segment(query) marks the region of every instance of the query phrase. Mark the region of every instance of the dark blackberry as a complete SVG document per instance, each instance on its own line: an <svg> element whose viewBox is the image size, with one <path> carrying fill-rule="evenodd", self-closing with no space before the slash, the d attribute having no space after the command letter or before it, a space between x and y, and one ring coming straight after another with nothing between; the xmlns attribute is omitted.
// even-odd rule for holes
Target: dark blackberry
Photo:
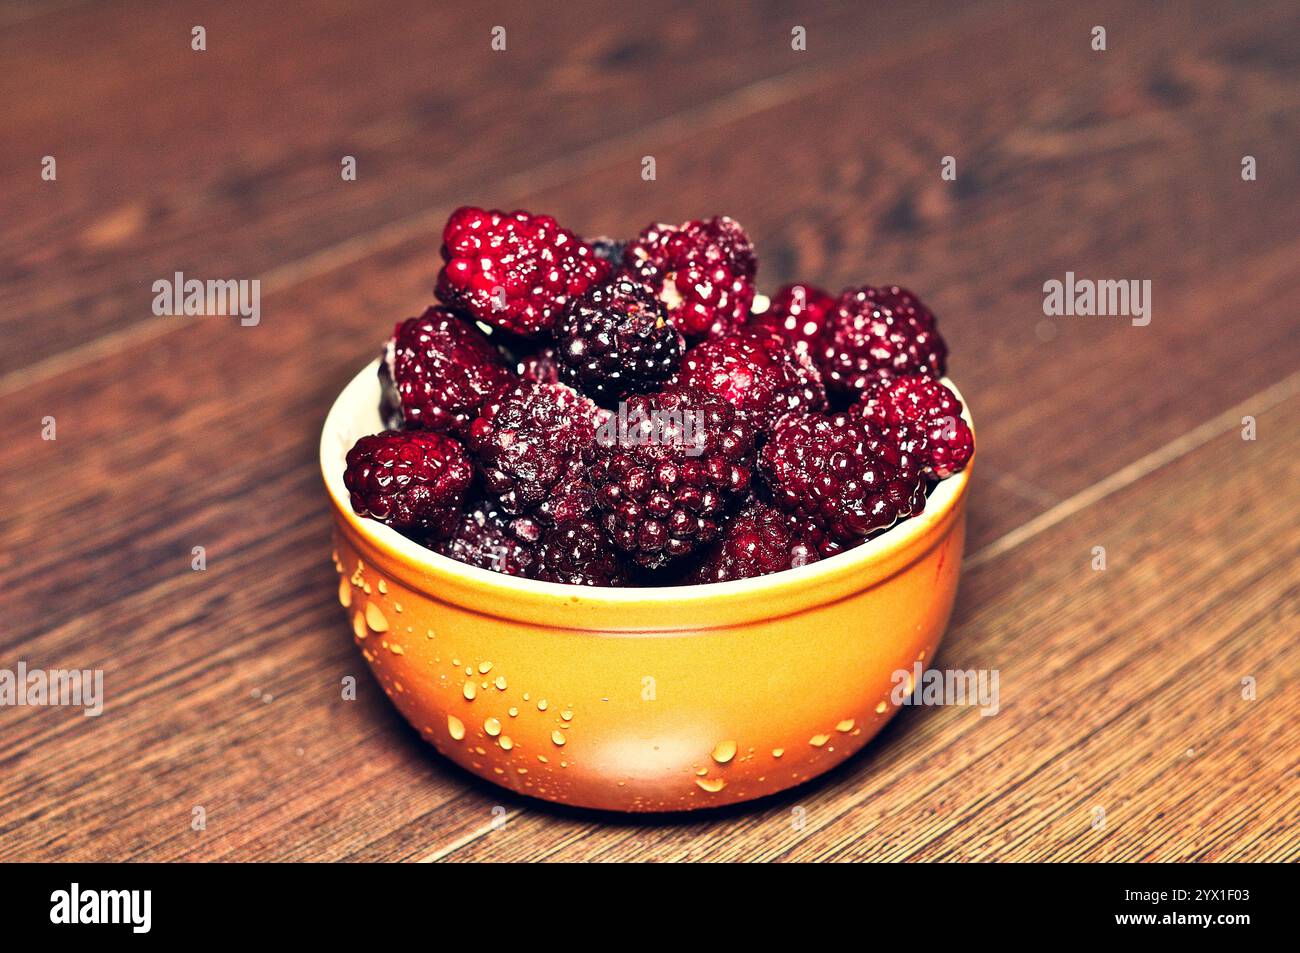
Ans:
<svg viewBox="0 0 1300 953"><path fill-rule="evenodd" d="M544 532L536 549L537 557L532 576L538 580L585 586L626 586L629 580L627 567L600 527L592 520L560 523Z"/></svg>
<svg viewBox="0 0 1300 953"><path fill-rule="evenodd" d="M791 412L817 412L826 409L826 395L818 369L811 358L774 332L756 328L742 330L723 338L698 344L687 352L675 381L679 386L712 394L725 399L751 418L757 429L764 432L783 414Z"/></svg>
<svg viewBox="0 0 1300 953"><path fill-rule="evenodd" d="M579 482L594 448L593 434L600 411L591 400L564 385L523 381L498 393L485 406L480 417L471 426L469 442L489 491L499 500L502 511L516 516L533 510L557 492Z"/></svg>
<svg viewBox="0 0 1300 953"><path fill-rule="evenodd" d="M893 525L897 520L922 512L925 501L925 484L918 464L895 446L868 422L848 415L790 415L782 420L759 454L759 468L776 507L810 520L833 541L852 544Z"/></svg>
<svg viewBox="0 0 1300 953"><path fill-rule="evenodd" d="M553 347L547 346L521 356L515 364L515 371L522 379L544 383L556 383L560 381L559 370L560 362Z"/></svg>
<svg viewBox="0 0 1300 953"><path fill-rule="evenodd" d="M463 447L447 435L417 432L385 432L360 438L347 455L344 479L354 511L360 516L368 516L402 531L423 531L436 540L452 532L473 477L473 466Z"/></svg>
<svg viewBox="0 0 1300 953"><path fill-rule="evenodd" d="M738 513L727 525L721 538L706 550L692 577L694 583L709 583L766 575L818 561L820 534L789 514L760 502L754 502Z"/></svg>
<svg viewBox="0 0 1300 953"><path fill-rule="evenodd" d="M518 533L505 516L491 502L481 501L462 514L451 536L432 547L441 554L473 566L514 576L528 576L535 559L535 540L528 541L526 534Z"/></svg>
<svg viewBox="0 0 1300 953"><path fill-rule="evenodd" d="M668 322L663 304L645 287L624 276L571 301L555 329L556 351L559 358L561 379L606 406L632 393L656 390L675 373L685 351L684 337Z"/></svg>
<svg viewBox="0 0 1300 953"><path fill-rule="evenodd" d="M754 431L751 424L727 401L707 394L673 390L650 395L631 395L619 414L598 428L596 459L588 471L602 525L616 545L645 568L656 569L717 538L724 518L749 492L754 451Z"/></svg>
<svg viewBox="0 0 1300 953"><path fill-rule="evenodd" d="M938 378L944 376L947 347L938 330L935 316L910 292L896 286L880 288L865 286L845 290L831 315L827 341L822 350L820 362L827 388L850 401L872 382L912 374Z"/></svg>
<svg viewBox="0 0 1300 953"><path fill-rule="evenodd" d="M613 269L617 270L621 267L624 254L629 243L625 240L619 240L606 237L599 237L591 239L589 243L595 256L600 259L609 263Z"/></svg>
<svg viewBox="0 0 1300 953"><path fill-rule="evenodd" d="M421 316L399 323L387 345L380 372L382 392L381 412L389 429L424 429L463 437L488 398L515 377L491 341L479 329L442 307L429 307Z"/></svg>
<svg viewBox="0 0 1300 953"><path fill-rule="evenodd" d="M549 331L570 297L581 295L591 287L606 280L612 272L611 264L595 256L591 247L573 232L559 226L553 217L520 211L511 213L464 206L450 216L443 233L442 253L445 263L437 278L436 293L441 301L468 312L473 318L529 338Z"/></svg>
<svg viewBox="0 0 1300 953"><path fill-rule="evenodd" d="M721 336L744 324L754 296L754 281L757 265L752 246L741 226L730 218L719 216L708 220L687 222L680 226L652 224L645 228L624 254L624 270L652 289L666 305L670 321L691 341Z"/></svg>

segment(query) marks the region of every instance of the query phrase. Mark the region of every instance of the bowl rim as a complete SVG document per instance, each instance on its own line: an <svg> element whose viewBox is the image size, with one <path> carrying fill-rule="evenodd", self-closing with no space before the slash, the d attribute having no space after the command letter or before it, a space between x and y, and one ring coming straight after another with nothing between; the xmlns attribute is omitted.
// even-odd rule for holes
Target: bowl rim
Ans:
<svg viewBox="0 0 1300 953"><path fill-rule="evenodd" d="M711 601L724 596L734 599L792 585L815 586L821 580L854 568L861 570L887 562L933 532L962 500L972 466L938 483L928 496L925 510L851 550L806 565L763 576L720 582L654 587L590 587L528 579L476 567L434 552L382 523L355 515L343 479L345 455L353 440L341 439L358 404L366 401L374 408L376 431L383 428L379 415L378 357L350 379L332 403L323 423L320 446L320 464L324 484L336 510L369 544L395 560L428 576L453 576L463 584L515 596L566 602L581 594L583 603L610 606L681 605ZM967 402L948 377L941 380L963 403L962 417L975 432Z"/></svg>

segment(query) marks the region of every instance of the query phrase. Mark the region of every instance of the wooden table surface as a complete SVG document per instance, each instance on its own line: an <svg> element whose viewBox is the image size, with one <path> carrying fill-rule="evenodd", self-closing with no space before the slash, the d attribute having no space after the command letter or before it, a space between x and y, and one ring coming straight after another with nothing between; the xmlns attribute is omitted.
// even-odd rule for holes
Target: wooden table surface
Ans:
<svg viewBox="0 0 1300 953"><path fill-rule="evenodd" d="M1245 4L749 5L724 15L698 4L386 4L381 14L338 0L252 5L145 0L113 5L37 0L0 16L2 288L0 292L1 667L103 669L107 704L98 719L67 708L0 707L0 858L461 860L1292 859L1300 858L1300 572L1300 332L1300 9L1284 0ZM464 202L549 211L585 234L629 234L648 222L727 212L745 224L760 251L760 284L898 282L916 289L938 313L980 432L964 577L940 665L1000 671L1001 713L985 719L973 708L909 709L858 757L825 778L759 804L701 815L638 819L556 808L496 790L440 759L398 716L365 671L334 597L327 508L315 461L320 427L330 401L396 322L429 302L441 221ZM151 283L173 275L260 279L262 322L153 316ZM1066 275L1152 281L1152 322L1143 328L1122 317L1044 317L1043 282ZM339 698L345 675L358 675L357 701ZM341 180L342 156L357 157L357 181ZM494 25L507 27L507 51L489 48ZM207 51L190 49L193 25L206 27ZM794 25L807 28L807 51L790 49ZM1093 26L1107 28L1107 50L1091 49ZM656 157L657 179L641 180L644 155ZM191 569L193 546L206 548L207 570ZM56 157L57 179L41 179L44 155ZM1256 157L1257 180L1242 180L1245 155Z"/></svg>

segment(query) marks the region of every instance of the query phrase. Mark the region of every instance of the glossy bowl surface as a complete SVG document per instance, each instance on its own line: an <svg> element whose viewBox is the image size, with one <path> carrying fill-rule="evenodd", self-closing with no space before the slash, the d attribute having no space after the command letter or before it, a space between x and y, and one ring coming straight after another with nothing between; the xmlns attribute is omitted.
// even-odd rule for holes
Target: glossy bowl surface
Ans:
<svg viewBox="0 0 1300 953"><path fill-rule="evenodd" d="M623 811L673 811L725 805L775 793L823 773L855 754L898 710L891 698L906 673L933 658L950 616L960 572L969 469L936 486L923 513L848 553L779 574L724 583L670 588L595 589L526 580L478 569L433 553L385 526L352 513L342 478L345 454L358 437L380 430L377 361L360 372L341 393L327 417L321 444L321 465L335 520L334 553L338 592L353 638L387 695L412 725L444 756L486 779L523 794L576 806Z"/></svg>

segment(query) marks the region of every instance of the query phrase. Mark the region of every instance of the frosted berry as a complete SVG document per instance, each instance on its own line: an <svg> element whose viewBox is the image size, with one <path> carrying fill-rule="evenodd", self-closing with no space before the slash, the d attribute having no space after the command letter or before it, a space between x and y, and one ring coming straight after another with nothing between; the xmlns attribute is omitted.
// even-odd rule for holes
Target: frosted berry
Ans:
<svg viewBox="0 0 1300 953"><path fill-rule="evenodd" d="M797 516L805 517L825 532L830 540L852 544L891 526L898 520L922 511L925 501L925 484L918 466L865 420L845 414L827 415L791 415L781 421L760 452L759 469L770 491L773 505Z"/></svg>
<svg viewBox="0 0 1300 953"><path fill-rule="evenodd" d="M650 287L667 306L669 319L689 340L697 341L709 336L721 336L745 323L754 295L754 278L757 266L752 244L739 224L730 218L719 216L708 220L687 222L680 226L653 224L645 228L624 253L624 270Z"/></svg>
<svg viewBox="0 0 1300 953"><path fill-rule="evenodd" d="M564 229L551 216L463 207L451 214L443 233L442 253L445 263L438 276L435 293L445 303L468 312L474 318L526 338L549 332L569 298L580 295L608 278L612 271L610 263L597 257L590 246L570 230Z"/></svg>
<svg viewBox="0 0 1300 953"><path fill-rule="evenodd" d="M843 292L831 314L827 340L822 350L820 363L828 390L852 400L872 382L912 374L940 378L945 372L947 347L938 330L934 315L910 292L896 286L881 288L865 286Z"/></svg>
<svg viewBox="0 0 1300 953"><path fill-rule="evenodd" d="M850 408L850 412L871 422L904 451L918 461L924 469L939 480L963 470L973 453L973 435L962 416L962 405L954 393L940 382L924 376L911 375L869 385L859 403Z"/></svg>
<svg viewBox="0 0 1300 953"><path fill-rule="evenodd" d="M800 351L778 333L750 327L719 339L698 344L687 353L675 381L678 386L720 396L749 417L760 431L765 431L782 415L792 412L817 412L826 409L827 400L820 373L809 355Z"/></svg>
<svg viewBox="0 0 1300 953"><path fill-rule="evenodd" d="M421 316L401 322L386 347L381 370L384 397L382 409L386 424L392 429L424 429L463 437L488 398L515 377L494 345L481 330L444 308L430 307Z"/></svg>
<svg viewBox="0 0 1300 953"><path fill-rule="evenodd" d="M419 432L384 432L360 438L347 454L344 479L353 509L358 515L370 517L403 531L423 531L432 538L441 538L452 531L473 478L473 466L463 447L456 441L442 434Z"/></svg>

